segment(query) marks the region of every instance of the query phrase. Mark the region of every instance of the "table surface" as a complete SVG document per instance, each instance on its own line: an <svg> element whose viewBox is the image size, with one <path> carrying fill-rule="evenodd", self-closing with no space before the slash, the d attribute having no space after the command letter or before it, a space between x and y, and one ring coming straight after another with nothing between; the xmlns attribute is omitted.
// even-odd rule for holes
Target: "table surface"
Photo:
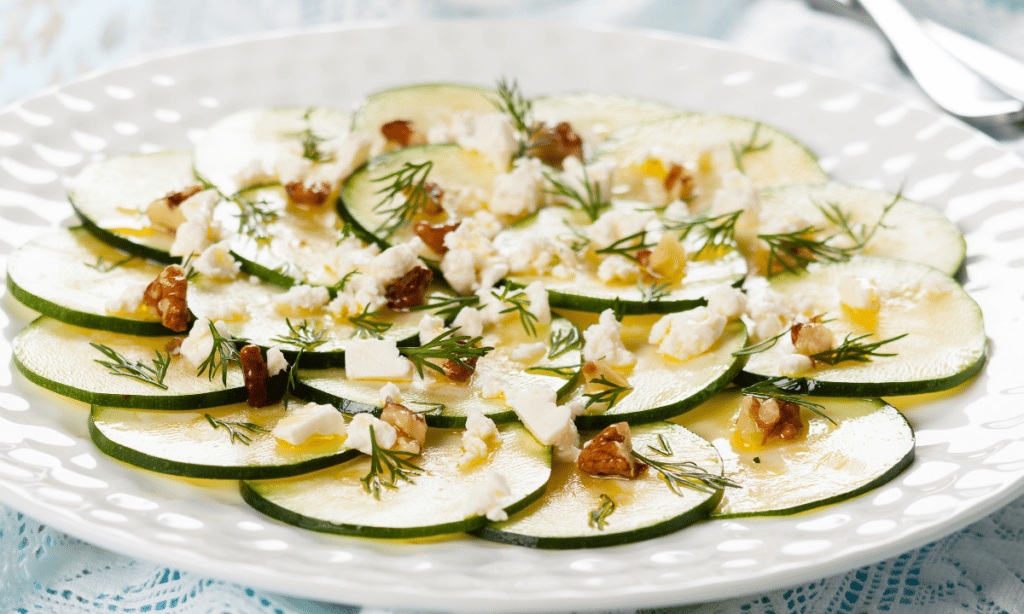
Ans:
<svg viewBox="0 0 1024 614"><path fill-rule="evenodd" d="M797 0L687 0L684 11L679 0L495 0L179 0L162 3L157 0L0 0L0 107L91 70L109 67L141 54L271 29L376 19L421 19L525 16L581 24L609 24L660 29L723 40L749 52L807 65L826 67L831 73L928 104L914 83L894 64L888 48L873 29L814 11ZM0 612L203 612L246 613L367 612L357 607L287 598L112 553L59 533L12 509L0 505ZM663 609L657 612L1024 612L1024 501L1023 497L957 533L916 550L898 554L876 564L800 586L722 602ZM1024 4L1018 0L909 0L905 3L918 12L983 40L1024 59ZM1002 140L1003 147L1024 153L1024 138Z"/></svg>

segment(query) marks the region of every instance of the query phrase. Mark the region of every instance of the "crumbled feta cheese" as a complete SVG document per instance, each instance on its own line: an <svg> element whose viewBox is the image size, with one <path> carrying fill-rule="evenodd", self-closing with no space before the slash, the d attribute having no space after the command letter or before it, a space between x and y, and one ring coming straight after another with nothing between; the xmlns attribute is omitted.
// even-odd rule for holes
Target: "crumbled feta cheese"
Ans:
<svg viewBox="0 0 1024 614"><path fill-rule="evenodd" d="M395 339L357 339L352 341L346 351L346 376L352 380L379 380L412 381L413 366L411 362L400 354Z"/></svg>
<svg viewBox="0 0 1024 614"><path fill-rule="evenodd" d="M271 377L278 375L278 374L287 370L289 365L281 350L277 347L270 347L267 351L266 359L268 374Z"/></svg>
<svg viewBox="0 0 1024 614"><path fill-rule="evenodd" d="M487 206L492 213L514 217L520 217L536 211L543 197L543 185L544 177L541 168L542 162L535 158L521 158L516 160L511 171L497 176L493 182L493 190Z"/></svg>
<svg viewBox="0 0 1024 614"><path fill-rule="evenodd" d="M444 278L457 292L464 294L472 291L477 282L476 259L470 249L460 248L448 250L443 257L441 263L441 268Z"/></svg>
<svg viewBox="0 0 1024 614"><path fill-rule="evenodd" d="M538 236L531 235L526 237L516 250L508 255L508 264L511 272L517 274L529 274L544 275L550 272L558 260L559 248L551 238L542 235Z"/></svg>
<svg viewBox="0 0 1024 614"><path fill-rule="evenodd" d="M575 156L567 156L562 162L562 180L571 188L581 195L586 195L592 192L597 199L604 201L610 200L614 181L615 162L611 160L601 160L585 165Z"/></svg>
<svg viewBox="0 0 1024 614"><path fill-rule="evenodd" d="M562 438L553 443L553 457L555 461L563 463L571 463L575 462L580 452L579 442L580 444L579 435L575 423L570 419L568 426L569 426Z"/></svg>
<svg viewBox="0 0 1024 614"><path fill-rule="evenodd" d="M267 169L263 160L258 159L254 159L232 176L238 190L242 190L254 186L275 183L279 180L273 171Z"/></svg>
<svg viewBox="0 0 1024 614"><path fill-rule="evenodd" d="M723 316L729 320L737 318L745 312L747 305L747 298L741 289L733 287L727 284L723 284L714 288L705 295L708 302L707 307L709 311Z"/></svg>
<svg viewBox="0 0 1024 614"><path fill-rule="evenodd" d="M504 509L504 501L510 496L510 489L504 476L491 470L484 480L474 487L466 504L466 511L467 517L485 515L489 520L497 522L507 520L508 516Z"/></svg>
<svg viewBox="0 0 1024 614"><path fill-rule="evenodd" d="M379 390L379 400L382 406L386 404L389 400L394 402L399 403L403 400L401 392L397 385L393 382L388 382Z"/></svg>
<svg viewBox="0 0 1024 614"><path fill-rule="evenodd" d="M143 302L146 285L125 287L118 297L108 300L105 304L105 309L107 313L114 314L118 313L133 314L137 312Z"/></svg>
<svg viewBox="0 0 1024 614"><path fill-rule="evenodd" d="M482 335L484 324L483 312L471 306L467 306L462 308L456 316L452 323L452 328L458 328L458 334L472 337L476 337Z"/></svg>
<svg viewBox="0 0 1024 614"><path fill-rule="evenodd" d="M350 278L341 292L325 306L326 310L337 317L359 314L365 311L372 312L381 308L387 304L387 300L383 293L383 283L369 275L357 274Z"/></svg>
<svg viewBox="0 0 1024 614"><path fill-rule="evenodd" d="M198 192L181 203L179 209L185 217L185 222L178 227L169 252L173 256L180 256L185 257L195 253L201 253L208 247L222 238L223 230L219 222L213 220L213 210L219 199L218 193L212 189Z"/></svg>
<svg viewBox="0 0 1024 614"><path fill-rule="evenodd" d="M656 213L649 210L638 211L634 210L610 209L600 215L596 221L585 230L594 250L607 248L617 242L641 232L656 218ZM639 244L641 238L637 237L635 242Z"/></svg>
<svg viewBox="0 0 1024 614"><path fill-rule="evenodd" d="M211 279L234 279L240 271L240 265L233 257L230 251L229 242L225 240L212 245L205 249L199 257L191 264L194 270Z"/></svg>
<svg viewBox="0 0 1024 614"><path fill-rule="evenodd" d="M498 374L493 372L482 375L479 380L480 394L481 398L486 399L494 399L504 395L507 384L503 378ZM479 361L478 363L478 372L479 370Z"/></svg>
<svg viewBox="0 0 1024 614"><path fill-rule="evenodd" d="M207 306L203 315L211 321L220 320L227 322L248 320L250 316L246 301L240 298L224 298Z"/></svg>
<svg viewBox="0 0 1024 614"><path fill-rule="evenodd" d="M510 355L512 360L520 362L532 362L538 359L547 352L547 345L543 342L538 342L534 343L525 343L520 345L513 350Z"/></svg>
<svg viewBox="0 0 1024 614"><path fill-rule="evenodd" d="M489 195L479 186L464 186L448 184L444 186L444 196L441 202L442 207L451 219L463 219L471 217L480 211L484 211L484 203Z"/></svg>
<svg viewBox="0 0 1024 614"><path fill-rule="evenodd" d="M790 315L791 309L785 296L769 288L766 278L761 277L749 276L743 286L747 291L747 299L746 316L752 321L751 334L758 340L765 340L777 335L790 325Z"/></svg>
<svg viewBox="0 0 1024 614"><path fill-rule="evenodd" d="M303 284L297 284L288 289L284 294L276 296L272 299L274 310L281 315L287 316L308 314L326 305L331 299L327 288L320 286L311 286Z"/></svg>
<svg viewBox="0 0 1024 614"><path fill-rule="evenodd" d="M467 149L475 149L485 156L496 169L503 171L508 168L513 155L518 149L519 145L518 136L507 114L499 112L477 114L473 116L472 133L458 137L458 144Z"/></svg>
<svg viewBox="0 0 1024 614"><path fill-rule="evenodd" d="M357 450L365 454L372 454L372 442L370 436L370 427L373 427L374 439L379 447L383 449L391 449L398 440L397 430L390 424L377 418L369 413L357 413L348 425L348 437L345 444L350 448Z"/></svg>
<svg viewBox="0 0 1024 614"><path fill-rule="evenodd" d="M444 321L441 317L431 314L427 314L420 320L418 329L419 335L419 344L424 345L443 333L447 330Z"/></svg>
<svg viewBox="0 0 1024 614"><path fill-rule="evenodd" d="M320 150L324 152L330 152L333 158L329 161L315 165L307 177L311 181L324 181L333 186L337 186L354 171L367 161L369 156L372 142L365 134L354 132L321 143Z"/></svg>
<svg viewBox="0 0 1024 614"><path fill-rule="evenodd" d="M583 356L585 361L592 361L603 360L611 366L620 367L630 366L636 363L636 357L626 348L621 339L621 333L622 323L616 320L613 310L609 309L600 314L598 323L590 326L583 332L584 341Z"/></svg>
<svg viewBox="0 0 1024 614"><path fill-rule="evenodd" d="M526 427L542 445L552 445L564 439L570 431L573 424L568 406L558 406L556 392L549 387L537 383L525 389L506 392L506 404L511 407Z"/></svg>
<svg viewBox="0 0 1024 614"><path fill-rule="evenodd" d="M369 275L382 282L387 282L401 277L415 268L425 268L413 250L407 244L399 244L384 250L370 262Z"/></svg>
<svg viewBox="0 0 1024 614"><path fill-rule="evenodd" d="M611 254L602 260L598 267L597 274L598 278L604 283L621 282L631 283L637 280L641 272L639 265L635 262L619 254Z"/></svg>
<svg viewBox="0 0 1024 614"><path fill-rule="evenodd" d="M501 437L493 420L488 417L477 407L472 407L467 411L466 429L462 434L463 453L458 460L459 466L465 468L480 460L486 458L488 451L487 441L491 440L495 442L501 441Z"/></svg>
<svg viewBox="0 0 1024 614"><path fill-rule="evenodd" d="M529 304L526 310L537 318L537 324L541 326L546 326L551 323L551 314L548 294L543 283L538 280L529 284L523 289Z"/></svg>
<svg viewBox="0 0 1024 614"><path fill-rule="evenodd" d="M462 221L457 229L445 235L444 244L449 251L443 256L440 266L442 273L453 289L462 294L474 291L487 290L508 273L508 264L486 235L475 218L467 218Z"/></svg>
<svg viewBox="0 0 1024 614"><path fill-rule="evenodd" d="M330 405L324 405L313 403L309 403L291 411L279 421L272 431L273 435L278 439L294 445L300 445L314 435L331 436L345 436L347 431L345 420L338 409Z"/></svg>
<svg viewBox="0 0 1024 614"><path fill-rule="evenodd" d="M214 341L210 329L210 321L205 318L198 318L193 324L189 334L182 342L179 351L180 355L194 368L198 369L212 352ZM228 337L229 333L224 322L218 320L213 323L215 328L223 337Z"/></svg>
<svg viewBox="0 0 1024 614"><path fill-rule="evenodd" d="M849 275L841 275L837 281L837 288L841 303L849 308L858 310L877 311L879 307L879 297L875 287L870 280Z"/></svg>
<svg viewBox="0 0 1024 614"><path fill-rule="evenodd" d="M723 332L727 318L704 307L698 307L687 311L670 314L660 319L651 329L648 342L652 344L658 344L660 352L683 361L704 353L716 342Z"/></svg>

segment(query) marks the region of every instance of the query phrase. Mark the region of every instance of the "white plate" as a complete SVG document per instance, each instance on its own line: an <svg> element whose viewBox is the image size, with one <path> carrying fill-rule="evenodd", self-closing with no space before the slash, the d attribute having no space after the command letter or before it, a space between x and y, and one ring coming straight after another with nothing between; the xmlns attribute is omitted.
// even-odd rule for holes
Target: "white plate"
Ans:
<svg viewBox="0 0 1024 614"><path fill-rule="evenodd" d="M918 460L891 484L858 499L795 517L708 522L660 539L632 545L588 551L544 552L465 539L412 544L378 542L316 534L281 525L247 509L232 485L172 479L124 466L98 453L86 435L87 408L28 386L10 365L10 341L31 316L5 297L0 363L0 500L50 525L110 549L277 592L340 602L422 609L526 611L639 607L712 600L769 590L847 570L926 543L983 516L1020 493L1024 474L1024 385L1020 372L1024 283L1024 163L979 134L945 118L810 70L751 57L714 44L647 32L593 31L554 25L460 22L349 29L336 28L262 36L145 60L53 89L0 113L0 254L70 218L61 183L95 157L165 148L188 148L204 127L226 114L248 106L322 103L347 106L379 88L416 81L455 80L487 85L502 76L516 77L529 94L581 90L629 93L668 101L684 107L747 115L777 125L807 143L837 180L903 192L945 211L968 236L967 288L982 305L992 343L986 371L955 394L915 403L906 410L918 433Z"/></svg>

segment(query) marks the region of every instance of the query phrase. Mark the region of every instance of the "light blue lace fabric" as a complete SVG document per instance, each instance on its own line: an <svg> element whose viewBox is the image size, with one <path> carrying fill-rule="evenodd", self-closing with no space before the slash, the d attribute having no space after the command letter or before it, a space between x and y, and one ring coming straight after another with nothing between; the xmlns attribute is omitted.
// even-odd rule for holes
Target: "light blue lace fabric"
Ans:
<svg viewBox="0 0 1024 614"><path fill-rule="evenodd" d="M871 82L908 97L920 94L890 62L888 50L865 28L808 11L798 0L713 0L687 3L693 11L686 20L680 16L678 0L449 1L391 0L177 0L173 3L154 0L0 0L0 105L90 69L108 66L143 52L275 28L380 18L498 16L526 10L555 19L662 28L725 39L744 48L806 63L818 63L854 79ZM0 506L0 613L107 614L133 613L208 614L376 613L381 611L287 598L112 553L57 532L10 508ZM664 609L657 612L783 614L939 613L952 612L987 614L1024 612L1024 501L1023 497L961 531L926 546L847 573L767 594L715 603ZM966 19L973 33L1024 56L1024 8L1018 0L919 2L912 2L948 19Z"/></svg>

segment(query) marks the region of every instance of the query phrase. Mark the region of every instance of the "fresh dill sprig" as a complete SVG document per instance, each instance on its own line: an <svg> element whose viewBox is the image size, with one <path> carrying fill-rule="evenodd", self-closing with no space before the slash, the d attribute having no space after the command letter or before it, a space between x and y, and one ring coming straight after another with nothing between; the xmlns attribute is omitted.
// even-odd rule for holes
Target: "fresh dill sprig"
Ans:
<svg viewBox="0 0 1024 614"><path fill-rule="evenodd" d="M590 181L586 168L584 166L582 182L583 188L583 194L575 187L552 172L545 172L545 176L552 185L552 189L546 191L549 193L569 200L570 205L584 212L592 222L596 221L602 212L611 206L610 195L603 194L598 181Z"/></svg>
<svg viewBox="0 0 1024 614"><path fill-rule="evenodd" d="M868 229L858 230L851 223L852 216L851 212L843 211L836 202L828 202L823 205L816 203L816 207L828 220L840 229L839 233L830 238L846 235L853 243L853 250L858 251L862 250L880 228L889 228L883 223L886 217L894 206L902 199L902 188L884 208L877 222Z"/></svg>
<svg viewBox="0 0 1024 614"><path fill-rule="evenodd" d="M649 287L645 287L638 278L637 285L638 289L641 293L641 302L645 303L658 302L670 294L670 288L672 284L668 283L659 284L655 282Z"/></svg>
<svg viewBox="0 0 1024 614"><path fill-rule="evenodd" d="M246 343L246 339L233 337L230 333L227 337L221 335L211 320L208 324L213 339L212 348L209 355L198 368L197 377L206 373L211 382L219 370L221 372L222 382L226 388L228 366L231 362L240 360L236 345L240 343Z"/></svg>
<svg viewBox="0 0 1024 614"><path fill-rule="evenodd" d="M819 230L813 226L808 226L802 229L786 233L766 234L759 234L758 237L769 245L767 272L770 277L776 269L776 265L781 265L782 270L794 273L806 268L808 264L819 261L830 262L839 262L847 260L857 251L855 247L841 247L830 244L828 239L818 239L814 236Z"/></svg>
<svg viewBox="0 0 1024 614"><path fill-rule="evenodd" d="M742 160L746 155L766 150L772 145L772 141L768 141L761 144L757 144L757 140L758 134L762 126L761 122L756 122L747 142L738 145L735 143L730 143L730 147L736 168L745 173Z"/></svg>
<svg viewBox="0 0 1024 614"><path fill-rule="evenodd" d="M492 291L492 296L510 306L499 312L501 314L516 313L525 332L531 336L536 336L537 332L536 328L536 324L539 320L536 314L528 310L529 302L525 292L521 290L512 294L509 293L509 286L504 286L500 295L496 292Z"/></svg>
<svg viewBox="0 0 1024 614"><path fill-rule="evenodd" d="M599 507L589 512L588 526L600 530L604 530L608 516L615 512L616 504L607 494L601 494Z"/></svg>
<svg viewBox="0 0 1024 614"><path fill-rule="evenodd" d="M194 252L188 255L182 262L180 265L185 273L186 281L193 281L201 274L194 268L193 260L196 255Z"/></svg>
<svg viewBox="0 0 1024 614"><path fill-rule="evenodd" d="M258 242L267 242L271 237L267 228L269 224L278 220L280 216L279 212L271 208L271 204L265 200L251 201L238 195L229 199L240 207L237 215L239 228L239 233L243 234Z"/></svg>
<svg viewBox="0 0 1024 614"><path fill-rule="evenodd" d="M406 400L404 403L414 405L424 406L424 409L420 410L413 410L414 413L439 415L447 408L446 404L433 402L413 401Z"/></svg>
<svg viewBox="0 0 1024 614"><path fill-rule="evenodd" d="M249 422L240 422L224 421L216 418L209 414L205 414L205 417L214 429L222 427L227 430L230 436L230 442L232 445L237 441L245 445L250 445L251 441L251 437L241 432L240 428L246 430L252 433L269 433L270 431L259 425Z"/></svg>
<svg viewBox="0 0 1024 614"><path fill-rule="evenodd" d="M670 443L663 433L658 433L658 439L659 447L648 445L648 449L663 456L671 456L673 453Z"/></svg>
<svg viewBox="0 0 1024 614"><path fill-rule="evenodd" d="M836 425L835 421L825 413L823 405L810 401L805 397L793 394L790 388L797 382L788 378L773 378L756 383L741 390L742 394L763 400L773 398L781 402L789 402L805 408Z"/></svg>
<svg viewBox="0 0 1024 614"><path fill-rule="evenodd" d="M383 338L383 334L391 328L393 323L378 319L382 309L371 311L369 302L360 314L354 315L349 317L349 321L356 329L351 336L370 337L379 339Z"/></svg>
<svg viewBox="0 0 1024 614"><path fill-rule="evenodd" d="M592 405L599 404L606 404L606 408L610 408L623 396L634 389L628 386L621 386L612 382L605 377L602 376L591 381L591 383L608 387L598 392L586 393L583 396L588 399L584 407L589 409Z"/></svg>
<svg viewBox="0 0 1024 614"><path fill-rule="evenodd" d="M492 102L499 111L508 115L515 130L521 134L524 138L528 138L532 131L532 101L522 95L517 80L513 80L511 84L503 77L498 81L497 86L498 99Z"/></svg>
<svg viewBox="0 0 1024 614"><path fill-rule="evenodd" d="M109 263L105 262L101 256L97 256L96 263L94 264L84 263L84 266L91 268L101 273L107 273L135 259L135 255L129 255L127 258Z"/></svg>
<svg viewBox="0 0 1024 614"><path fill-rule="evenodd" d="M577 376L583 364L576 365L556 366L536 366L525 369L525 372L553 376L568 380Z"/></svg>
<svg viewBox="0 0 1024 614"><path fill-rule="evenodd" d="M369 474L360 479L367 493L371 493L375 499L380 499L381 486L392 489L397 488L397 480L400 479L409 483L414 483L412 477L417 476L422 472L421 468L407 459L418 456L411 452L385 450L377 444L372 424L369 430L371 445L370 466ZM382 477L386 470L388 474L387 480Z"/></svg>
<svg viewBox="0 0 1024 614"><path fill-rule="evenodd" d="M298 134L302 144L303 150L302 156L310 160L315 163L320 162L328 162L333 161L334 157L332 153L328 152L324 152L319 149L321 143L327 139L315 134L309 123L311 114L315 109L315 107L310 107L304 112L303 119L307 122L307 126L302 132Z"/></svg>
<svg viewBox="0 0 1024 614"><path fill-rule="evenodd" d="M363 274L359 271L355 269L350 271L329 288L337 293L343 292L348 283L354 275Z"/></svg>
<svg viewBox="0 0 1024 614"><path fill-rule="evenodd" d="M440 205L436 197L426 186L426 180L433 166L433 162L428 160L418 164L406 161L400 169L378 178L372 179L373 182L391 182L374 194L383 194L382 200L372 210L386 217L374 232L383 232L383 239L389 237L412 220L417 213L432 203L436 206ZM396 198L405 198L402 202L394 204Z"/></svg>
<svg viewBox="0 0 1024 614"><path fill-rule="evenodd" d="M552 330L549 337L550 347L548 358L553 359L574 350L578 350L582 348L582 339L579 330L576 326L571 326L565 330Z"/></svg>
<svg viewBox="0 0 1024 614"><path fill-rule="evenodd" d="M684 220L666 222L666 229L681 231L680 240L685 239L692 231L699 230L702 234L702 238L698 248L693 254L693 258L700 258L707 252L715 253L724 247L731 246L735 241L736 222L744 210L735 211L715 216L702 215Z"/></svg>
<svg viewBox="0 0 1024 614"><path fill-rule="evenodd" d="M642 230L617 240L612 243L607 247L595 250L595 254L604 255L618 254L635 262L640 262L636 253L642 249L651 249L655 247L656 243L646 243L647 230Z"/></svg>
<svg viewBox="0 0 1024 614"><path fill-rule="evenodd" d="M842 343L835 348L814 354L810 356L811 360L831 365L835 365L845 361L870 362L873 357L889 357L897 355L896 353L884 353L876 351L882 346L907 336L907 333L872 343L864 343L860 341L872 335L870 332L855 337L848 333Z"/></svg>
<svg viewBox="0 0 1024 614"><path fill-rule="evenodd" d="M740 349L732 353L733 356L745 356L760 353L768 350L775 346L779 339L788 334L791 334L791 328L787 328L780 333L770 338L761 341L757 343Z"/></svg>
<svg viewBox="0 0 1024 614"><path fill-rule="evenodd" d="M580 253L584 252L592 241L583 233L582 229L569 222L567 219L562 219L563 223L569 231L573 235L573 239L568 239L567 245L573 252Z"/></svg>
<svg viewBox="0 0 1024 614"><path fill-rule="evenodd" d="M417 306L411 307L409 311L434 311L436 315L444 319L454 317L463 307L474 306L479 303L479 297L474 295L466 296L451 296L440 294L431 294L425 298L424 304Z"/></svg>
<svg viewBox="0 0 1024 614"><path fill-rule="evenodd" d="M646 457L633 451L633 456L645 463L661 474L672 492L680 496L684 496L683 488L687 488L710 494L728 487L738 488L740 486L726 477L713 475L692 461L676 462L671 462L656 460Z"/></svg>
<svg viewBox="0 0 1024 614"><path fill-rule="evenodd" d="M457 335L457 327L443 332L423 345L416 347L399 347L399 352L413 363L421 379L424 367L434 370L442 374L446 373L442 367L427 360L432 358L453 361L468 369L475 368L466 361L471 358L479 358L495 348L491 347L474 347L483 337L470 338L464 335Z"/></svg>
<svg viewBox="0 0 1024 614"><path fill-rule="evenodd" d="M289 318L286 318L286 324L289 331L289 335L279 335L271 338L270 340L277 344L289 345L297 348L301 351L310 351L326 343L327 342L326 335L327 331L314 321L304 319L296 325L291 322Z"/></svg>
<svg viewBox="0 0 1024 614"><path fill-rule="evenodd" d="M111 374L126 377L152 385L166 391L169 387L163 383L170 363L170 352L163 353L157 348L156 355L152 362L152 366L145 364L141 361L130 360L109 346L96 343L89 344L110 360L93 359L94 361L107 368Z"/></svg>

